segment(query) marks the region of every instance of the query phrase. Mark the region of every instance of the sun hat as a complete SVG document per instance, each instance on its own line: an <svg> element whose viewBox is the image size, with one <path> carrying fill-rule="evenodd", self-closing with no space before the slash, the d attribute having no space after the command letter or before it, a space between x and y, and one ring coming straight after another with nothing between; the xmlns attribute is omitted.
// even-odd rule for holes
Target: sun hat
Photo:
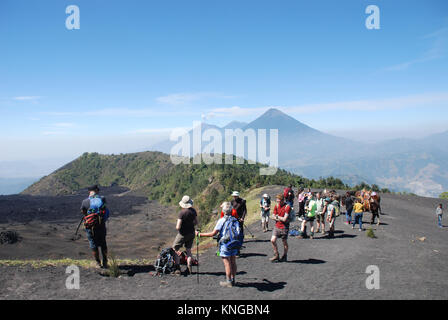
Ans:
<svg viewBox="0 0 448 320"><path fill-rule="evenodd" d="M186 208L191 208L193 205L193 201L189 196L185 195L179 203L179 205L183 208L188 209Z"/></svg>
<svg viewBox="0 0 448 320"><path fill-rule="evenodd" d="M235 196L239 197L239 195L240 195L238 191L233 191L232 196Z"/></svg>
<svg viewBox="0 0 448 320"><path fill-rule="evenodd" d="M268 198L269 196L269 195L265 193L264 195L263 193L263 198Z"/></svg>

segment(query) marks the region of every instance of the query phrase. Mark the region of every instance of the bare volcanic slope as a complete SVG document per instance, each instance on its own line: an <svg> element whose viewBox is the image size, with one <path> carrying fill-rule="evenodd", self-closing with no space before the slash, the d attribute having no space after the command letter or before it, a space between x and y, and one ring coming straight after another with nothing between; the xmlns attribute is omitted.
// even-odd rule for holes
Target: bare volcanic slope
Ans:
<svg viewBox="0 0 448 320"><path fill-rule="evenodd" d="M0 259L40 260L69 258L74 259L90 259L90 252L82 224L78 232L78 237L73 237L81 218L80 207L81 202L87 195L87 190L81 190L77 194L61 196L32 196L26 195L0 196L0 232L13 231L19 234L19 241L13 244L0 245ZM102 194L106 196L107 202L111 212L108 228L108 238L111 251L119 258L129 258L134 259L154 257L166 243L176 233L173 224L177 211L175 207L162 205L155 200L151 201L144 196L121 187L102 188Z"/></svg>
<svg viewBox="0 0 448 320"><path fill-rule="evenodd" d="M368 238L364 231L355 230L344 224L340 216L336 223L336 237L332 240L318 234L314 240L289 237L290 250L287 263L271 263L267 260L272 254L272 248L269 242L270 233L262 233L259 223L248 225L255 238L247 232L242 256L238 260L237 286L233 288L220 288L218 282L224 278L223 265L213 248L200 255L199 285L195 276L171 276L155 277L150 274L153 266L121 266L123 274L120 278L110 278L102 276L94 269L81 269L80 290L67 290L65 286L66 275L64 267L47 267L36 269L30 266L0 266L0 299L91 299L101 297L105 299L217 299L277 299L299 300L309 299L448 299L447 261L448 239L447 229L436 227L434 207L441 200L414 196L383 195L381 225L372 227L377 238ZM379 289L368 289L365 282L371 274L365 272L370 265L379 269ZM257 196L267 192L273 195L281 191L282 187L273 186L260 190ZM364 218L365 223L371 218L368 213Z"/></svg>

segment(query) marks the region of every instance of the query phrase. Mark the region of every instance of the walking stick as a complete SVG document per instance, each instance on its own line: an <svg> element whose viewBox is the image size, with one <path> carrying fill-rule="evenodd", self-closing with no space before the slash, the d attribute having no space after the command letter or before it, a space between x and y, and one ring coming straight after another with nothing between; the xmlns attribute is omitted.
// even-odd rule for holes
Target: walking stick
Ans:
<svg viewBox="0 0 448 320"><path fill-rule="evenodd" d="M196 236L196 240L197 252L197 284L199 284L199 236ZM197 231L200 232L200 230Z"/></svg>
<svg viewBox="0 0 448 320"><path fill-rule="evenodd" d="M76 240L76 237L79 229L84 219L84 217L82 217L79 223L75 233L72 239L75 240Z"/></svg>
<svg viewBox="0 0 448 320"><path fill-rule="evenodd" d="M251 235L252 238L254 238L254 235L253 234L247 226L248 225L246 225L243 223L244 228L248 230Z"/></svg>

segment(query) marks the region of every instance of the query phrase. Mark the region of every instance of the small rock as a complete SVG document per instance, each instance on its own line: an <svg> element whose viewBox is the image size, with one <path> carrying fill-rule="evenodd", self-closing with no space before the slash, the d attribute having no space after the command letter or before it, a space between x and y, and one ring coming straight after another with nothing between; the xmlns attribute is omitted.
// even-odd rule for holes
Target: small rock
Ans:
<svg viewBox="0 0 448 320"><path fill-rule="evenodd" d="M422 242L424 242L426 239L426 237L425 237L416 238Z"/></svg>

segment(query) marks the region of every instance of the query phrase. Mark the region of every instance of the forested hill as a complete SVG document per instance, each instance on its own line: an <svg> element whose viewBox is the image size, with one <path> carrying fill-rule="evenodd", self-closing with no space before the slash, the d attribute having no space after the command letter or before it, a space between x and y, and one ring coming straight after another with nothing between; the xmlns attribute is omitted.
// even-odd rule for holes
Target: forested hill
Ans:
<svg viewBox="0 0 448 320"><path fill-rule="evenodd" d="M318 180L309 180L280 169L273 175L259 175L259 169L267 166L262 164L236 164L232 165L224 164L194 164L173 164L169 155L158 152L142 152L138 153L113 155L103 155L96 153L85 153L78 158L38 181L25 190L22 194L60 196L74 193L91 185L96 184L103 186L119 185L143 193L150 199L159 201L165 204L177 204L184 195L190 195L195 201L195 207L201 211L209 213L218 206L221 201L228 199L232 191L237 190L243 193L248 189L268 185L289 185L319 188L325 187L339 189L349 188L341 180L330 178Z"/></svg>

